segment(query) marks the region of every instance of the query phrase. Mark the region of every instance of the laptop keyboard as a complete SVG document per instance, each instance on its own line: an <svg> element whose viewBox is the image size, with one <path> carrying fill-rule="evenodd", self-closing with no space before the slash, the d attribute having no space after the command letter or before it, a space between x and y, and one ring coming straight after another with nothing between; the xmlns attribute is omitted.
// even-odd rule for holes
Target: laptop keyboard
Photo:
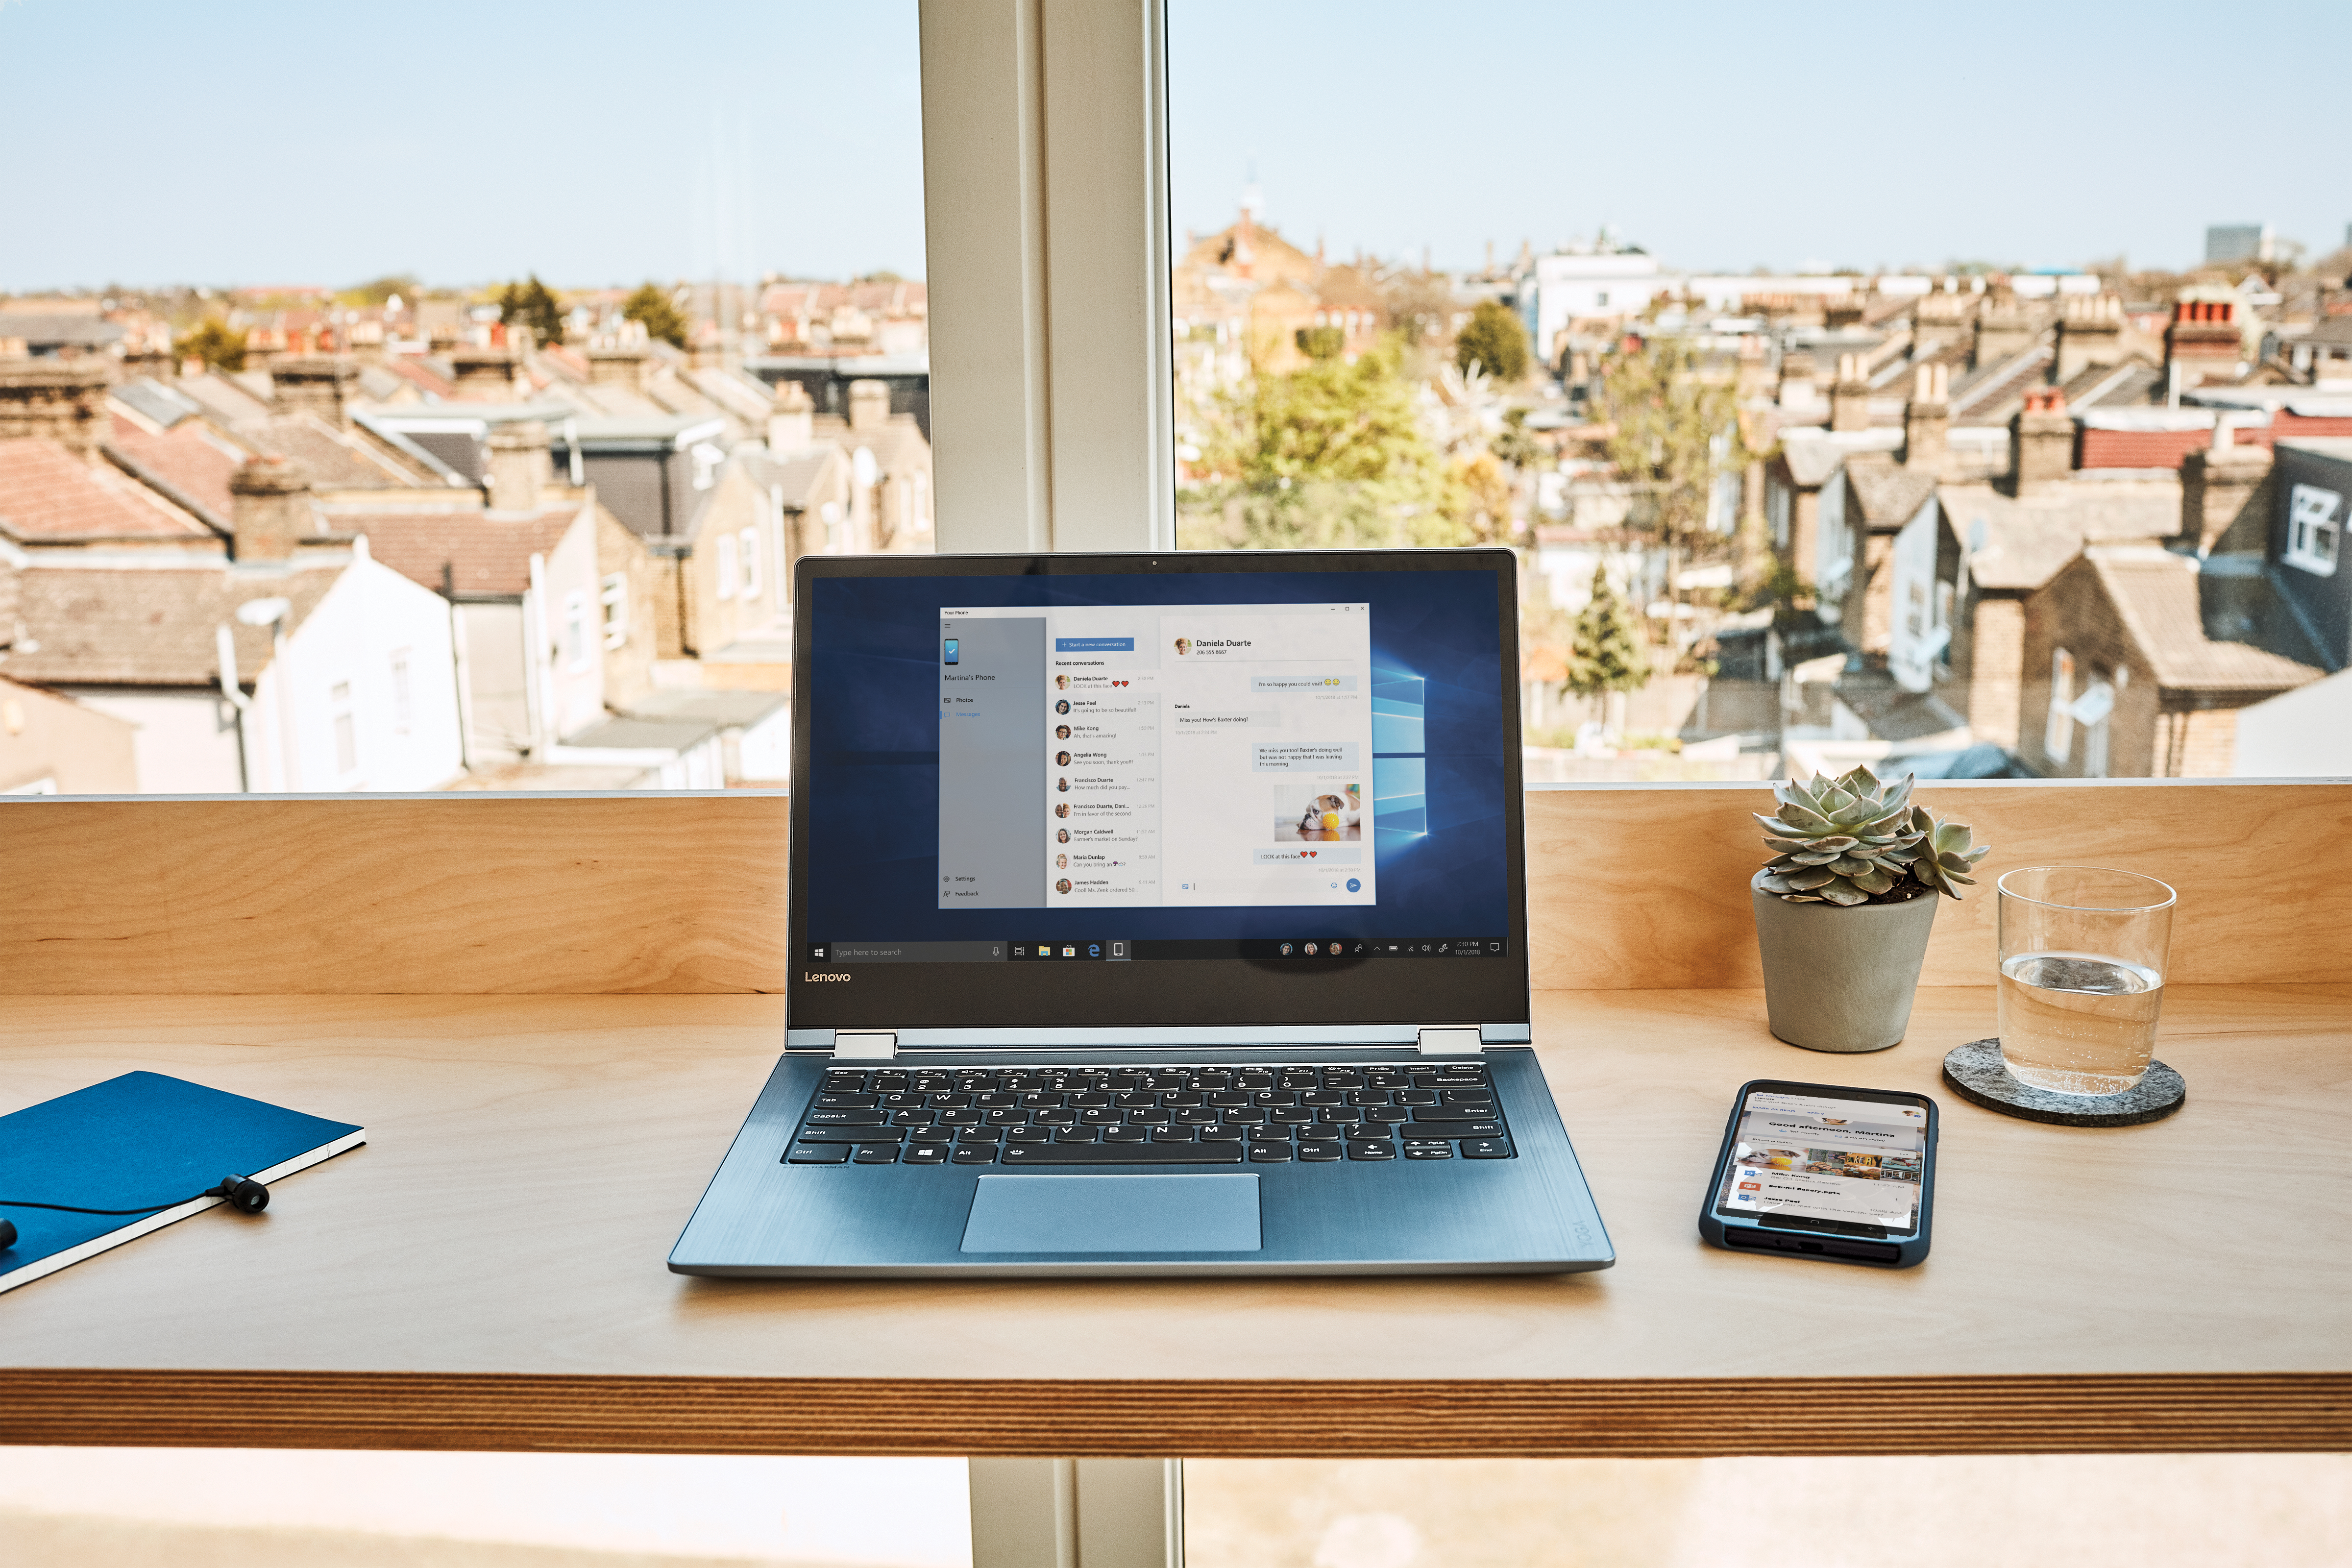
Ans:
<svg viewBox="0 0 2352 1568"><path fill-rule="evenodd" d="M1513 1147L1485 1064L1466 1061L1423 1064L835 1069L827 1072L783 1157L785 1163L829 1165L941 1164L1034 1168L1363 1163L1512 1158Z"/></svg>

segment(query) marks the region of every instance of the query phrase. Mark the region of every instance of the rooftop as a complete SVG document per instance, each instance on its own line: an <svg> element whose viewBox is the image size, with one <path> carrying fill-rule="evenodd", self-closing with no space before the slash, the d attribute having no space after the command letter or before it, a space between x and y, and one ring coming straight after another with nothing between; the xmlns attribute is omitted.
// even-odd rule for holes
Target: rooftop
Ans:
<svg viewBox="0 0 2352 1568"><path fill-rule="evenodd" d="M2239 691L2287 689L2320 677L2318 668L2242 642L2214 640L2207 636L2200 598L2199 568L2195 560L2147 546L2105 546L2085 550L2087 567L2095 573L2136 645L2148 660L2161 684L2170 689Z"/></svg>
<svg viewBox="0 0 2352 1568"><path fill-rule="evenodd" d="M284 624L289 631L301 625L341 578L350 563L337 560L274 573L207 566L135 570L37 569L18 575L19 614L33 648L12 651L5 667L12 679L45 683L208 687L219 679L216 631L223 624L232 627L240 678L247 684L273 658L273 633L268 626L247 626L236 619L236 606L251 600L284 596L293 606Z"/></svg>
<svg viewBox="0 0 2352 1568"><path fill-rule="evenodd" d="M106 540L212 540L218 537L200 521L111 468L92 466L78 458L58 442L44 437L0 438L0 533L26 542L58 543Z"/></svg>

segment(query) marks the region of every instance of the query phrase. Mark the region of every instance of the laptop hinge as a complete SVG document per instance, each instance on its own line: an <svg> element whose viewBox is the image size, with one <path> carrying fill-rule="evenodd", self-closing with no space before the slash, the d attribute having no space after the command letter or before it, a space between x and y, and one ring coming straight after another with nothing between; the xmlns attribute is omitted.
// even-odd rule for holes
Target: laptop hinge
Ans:
<svg viewBox="0 0 2352 1568"><path fill-rule="evenodd" d="M856 1060L894 1060L898 1053L896 1032L858 1032L840 1031L835 1034L833 1053L835 1059Z"/></svg>
<svg viewBox="0 0 2352 1568"><path fill-rule="evenodd" d="M1475 1026L1426 1026L1418 1030L1418 1050L1424 1056L1478 1054L1483 1048L1482 1031Z"/></svg>

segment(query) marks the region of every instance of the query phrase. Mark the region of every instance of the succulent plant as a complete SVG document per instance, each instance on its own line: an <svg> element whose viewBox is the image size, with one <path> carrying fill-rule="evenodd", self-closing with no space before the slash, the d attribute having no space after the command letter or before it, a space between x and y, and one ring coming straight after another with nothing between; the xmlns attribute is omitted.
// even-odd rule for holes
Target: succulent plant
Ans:
<svg viewBox="0 0 2352 1568"><path fill-rule="evenodd" d="M1918 896L1906 883L1959 899L1956 885L1974 885L1969 873L1990 847L1971 847L1972 832L1967 826L1939 819L1909 802L1914 776L1884 784L1860 764L1844 775L1775 785L1779 810L1772 816L1754 814L1766 830L1766 846L1775 854L1759 886L1790 902L1824 901L1846 907Z"/></svg>

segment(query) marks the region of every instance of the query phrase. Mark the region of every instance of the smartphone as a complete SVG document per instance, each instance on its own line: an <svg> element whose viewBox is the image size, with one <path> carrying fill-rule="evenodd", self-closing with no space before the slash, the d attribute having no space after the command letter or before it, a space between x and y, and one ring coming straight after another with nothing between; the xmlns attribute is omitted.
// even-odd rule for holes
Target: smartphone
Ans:
<svg viewBox="0 0 2352 1568"><path fill-rule="evenodd" d="M1698 1227L1706 1242L1728 1249L1894 1268L1916 1265L1929 1251L1938 1121L1937 1102L1921 1094L1780 1080L1752 1080L1738 1090L1702 1210Z"/></svg>
<svg viewBox="0 0 2352 1568"><path fill-rule="evenodd" d="M943 640L943 663L950 666L960 664L960 638L948 638Z"/></svg>

